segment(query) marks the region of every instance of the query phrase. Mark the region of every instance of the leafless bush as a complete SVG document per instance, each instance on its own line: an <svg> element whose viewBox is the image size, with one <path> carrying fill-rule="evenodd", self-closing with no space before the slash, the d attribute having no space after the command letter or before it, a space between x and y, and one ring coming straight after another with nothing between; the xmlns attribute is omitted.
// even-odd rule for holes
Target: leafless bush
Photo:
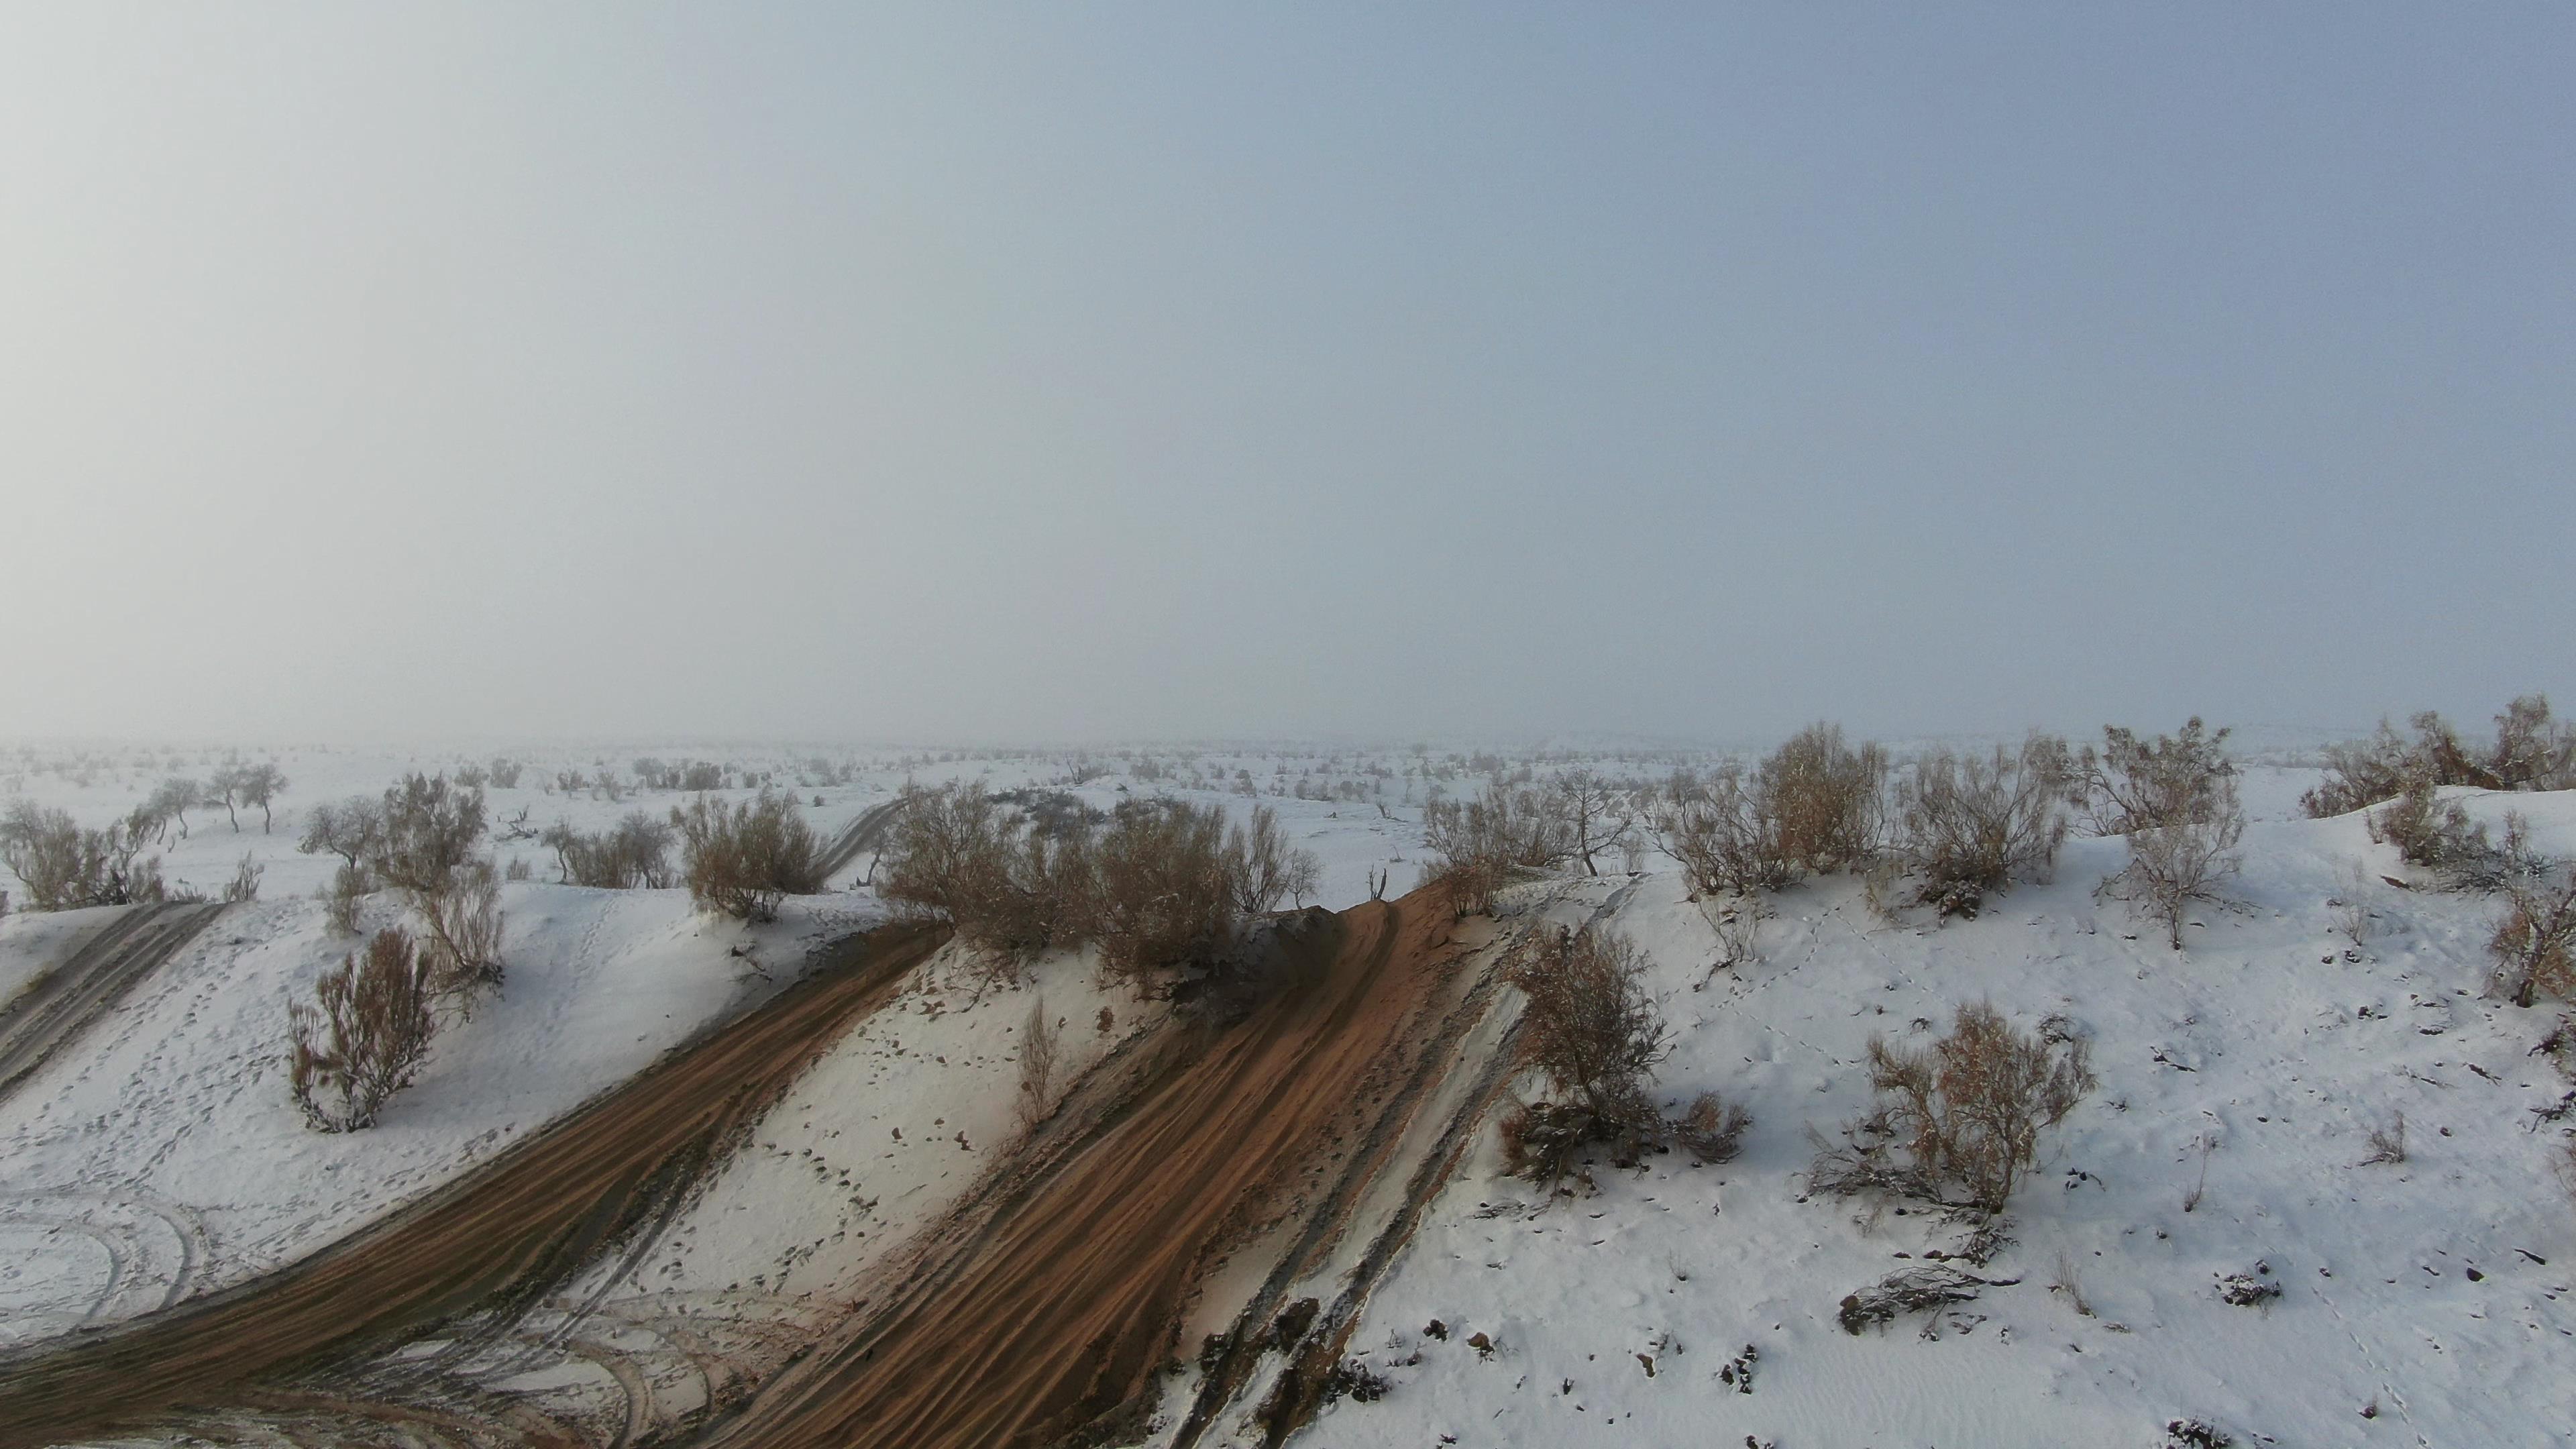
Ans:
<svg viewBox="0 0 2576 1449"><path fill-rule="evenodd" d="M138 859L143 840L125 820L99 830L81 828L66 811L44 809L21 799L0 820L0 860L26 884L28 909L46 911L165 900L167 893L156 857Z"/></svg>
<svg viewBox="0 0 2576 1449"><path fill-rule="evenodd" d="M2383 720L2371 740L2330 747L2326 753L2327 781L2302 796L2302 805L2312 818L2337 815L2389 800L2412 789L2459 785L2495 790L2550 790L2576 788L2576 726L2554 722L2545 694L2517 697L2496 720L2496 740L2490 748L2473 753L2437 713L2423 711L2410 720L2415 733L2411 742Z"/></svg>
<svg viewBox="0 0 2576 1449"><path fill-rule="evenodd" d="M2364 817L2373 842L2395 844L2407 862L2429 868L2457 868L2475 863L2493 852L2485 825L2473 821L2458 801L2442 802L2433 777L2423 773L2408 780L2390 803Z"/></svg>
<svg viewBox="0 0 2576 1449"><path fill-rule="evenodd" d="M2553 862L2533 871L2516 871L2506 880L2506 910L2490 938L2489 949L2496 962L2498 986L2519 1006L2530 1007L2541 994L2564 998L2576 994L2576 867Z"/></svg>
<svg viewBox="0 0 2576 1449"><path fill-rule="evenodd" d="M2233 764L2223 751L2228 729L2208 733L2200 718L2192 717L2177 736L2140 737L2128 729L2106 725L2102 749L2087 746L2076 759L2068 797L2089 829L2096 835L2126 835L2144 829L2206 823L2239 813Z"/></svg>
<svg viewBox="0 0 2576 1449"><path fill-rule="evenodd" d="M1563 822L1569 858L1579 862L1587 876L1598 875L1597 856L1623 849L1633 836L1640 811L1635 788L1607 778L1590 769L1578 768L1562 772L1549 783L1550 809Z"/></svg>
<svg viewBox="0 0 2576 1449"><path fill-rule="evenodd" d="M2367 1132L2367 1140L2370 1152L2362 1161L2362 1165L2400 1164L2407 1160L2407 1133L2404 1113L2396 1113L2388 1125L2370 1127Z"/></svg>
<svg viewBox="0 0 2576 1449"><path fill-rule="evenodd" d="M2057 1044L2016 1031L1986 1002L1960 1007L1951 1034L1922 1049L1905 1049L1873 1036L1868 1048L1872 1087L1880 1099L1874 1111L1846 1131L1839 1146L1817 1138L1819 1153L1810 1173L1811 1188L1839 1195L1911 1196L1946 1205L2000 1211L2037 1155L2039 1133L2058 1124L2094 1085L2087 1044L2079 1039Z"/></svg>
<svg viewBox="0 0 2576 1449"><path fill-rule="evenodd" d="M226 904L240 904L257 900L261 881L264 875L264 867L246 853L238 863L235 876L224 888L222 898Z"/></svg>
<svg viewBox="0 0 2576 1449"><path fill-rule="evenodd" d="M1560 928L1536 932L1515 950L1505 976L1526 998L1518 1030L1520 1061L1544 1074L1558 1093L1571 1097L1598 1125L1633 1130L1651 1130L1657 1122L1642 1085L1669 1048L1670 1036L1658 1006L1646 990L1644 954L1626 937L1589 927L1579 931Z"/></svg>
<svg viewBox="0 0 2576 1449"><path fill-rule="evenodd" d="M1740 1151L1742 1134L1751 1126L1751 1116L1739 1105L1727 1103L1716 1092L1701 1092L1673 1126L1674 1136L1703 1164L1716 1164L1731 1161Z"/></svg>
<svg viewBox="0 0 2576 1449"><path fill-rule="evenodd" d="M1047 829L1024 828L1022 819L976 784L928 789L908 787L881 876L880 893L906 910L951 921L960 939L975 950L997 978L1015 977L1028 959L1051 946L1076 944L1088 938L1095 922L1098 892L1093 833L1088 818L1078 812L1056 814Z"/></svg>
<svg viewBox="0 0 2576 1449"><path fill-rule="evenodd" d="M335 870L331 885L325 897L326 916L333 929L345 934L357 934L359 907L371 884L364 868L344 863Z"/></svg>
<svg viewBox="0 0 2576 1449"><path fill-rule="evenodd" d="M2218 899L2218 884L2241 868L2241 858L2234 853L2245 824L2233 776L2216 777L2189 815L2153 824L2133 824L2127 835L2131 856L2125 869L2105 881L2101 891L2166 926L2171 950L2183 949L2181 930L2192 902Z"/></svg>
<svg viewBox="0 0 2576 1449"><path fill-rule="evenodd" d="M2093 1308L2083 1289L2079 1270L2073 1255L2062 1249L2056 1256L2054 1280L2049 1286L2051 1291L2064 1294L2073 1310L2081 1317L2092 1318L2096 1316Z"/></svg>
<svg viewBox="0 0 2576 1449"><path fill-rule="evenodd" d="M1233 939L1235 921L1224 842L1224 814L1218 806L1195 807L1176 801L1130 801L1116 810L1095 851L1097 892L1091 925L1105 968L1141 981L1151 973L1186 964L1213 962Z"/></svg>
<svg viewBox="0 0 2576 1449"><path fill-rule="evenodd" d="M763 789L755 800L731 805L701 796L686 809L674 808L669 817L685 845L686 877L695 902L745 921L774 919L778 904L788 895L812 894L821 890L821 844L792 797Z"/></svg>
<svg viewBox="0 0 2576 1449"><path fill-rule="evenodd" d="M1492 892L1517 872L1554 869L1573 857L1573 832L1560 800L1549 792L1491 778L1477 798L1466 800L1436 799L1424 806L1425 845L1438 857L1425 877L1449 885L1462 914L1489 909Z"/></svg>
<svg viewBox="0 0 2576 1449"><path fill-rule="evenodd" d="M508 882L525 882L534 879L533 869L525 857L514 855L510 860L504 871L504 880Z"/></svg>
<svg viewBox="0 0 2576 1449"><path fill-rule="evenodd" d="M500 885L497 872L489 859L475 859L456 867L437 892L410 892L430 938L421 955L440 994L460 998L479 988L500 985L504 970L501 952L504 921L499 906Z"/></svg>
<svg viewBox="0 0 2576 1449"><path fill-rule="evenodd" d="M452 876L467 864L485 829L485 805L482 791L453 786L442 776L428 777L415 773L384 793L381 809L382 821L372 860L374 872L383 882L422 897L444 893Z"/></svg>
<svg viewBox="0 0 2576 1449"><path fill-rule="evenodd" d="M562 880L570 884L609 889L664 889L675 882L667 855L676 835L672 823L635 810L609 831L589 833L575 831L566 823L551 827L540 836L540 842L556 851Z"/></svg>
<svg viewBox="0 0 2576 1449"><path fill-rule="evenodd" d="M1032 1001L1031 1010L1023 1026L1019 1065L1018 1117L1024 1130L1033 1130L1053 1109L1052 1083L1060 1048L1059 1032L1048 1016L1042 996Z"/></svg>
<svg viewBox="0 0 2576 1449"><path fill-rule="evenodd" d="M489 781L494 788L507 789L517 788L524 768L520 762L503 757L492 760L488 767ZM481 788L466 781L470 788Z"/></svg>
<svg viewBox="0 0 2576 1449"><path fill-rule="evenodd" d="M400 930L386 930L371 940L363 962L353 955L320 977L315 1004L295 1003L290 1009L290 1091L311 1126L323 1131L342 1132L371 1126L386 1099L409 1083L425 1059L436 1030L429 969Z"/></svg>
<svg viewBox="0 0 2576 1449"><path fill-rule="evenodd" d="M1682 867L1695 895L1729 892L1744 894L1780 889L1796 878L1797 868L1787 853L1778 819L1765 792L1730 763L1703 778L1679 771L1668 785L1653 818L1659 843Z"/></svg>
<svg viewBox="0 0 2576 1449"><path fill-rule="evenodd" d="M385 807L381 800L357 795L336 804L327 802L313 806L308 812L306 828L296 847L302 854L337 854L348 868L358 868L381 851L385 824Z"/></svg>
<svg viewBox="0 0 2576 1449"><path fill-rule="evenodd" d="M471 789L482 789L491 782L490 770L482 764L468 761L459 765L455 775L456 781L460 786Z"/></svg>
<svg viewBox="0 0 2576 1449"><path fill-rule="evenodd" d="M1777 826L1781 853L1803 870L1825 874L1866 861L1875 851L1883 809L1888 763L1885 751L1876 744L1847 747L1840 726L1821 722L1802 730L1761 763L1755 781Z"/></svg>
<svg viewBox="0 0 2576 1449"><path fill-rule="evenodd" d="M2373 932L2375 920L2368 904L2373 883L2371 872L2358 861L2347 862L2339 869L2337 894L2328 901L2335 930L2349 941L2356 952L2361 948Z"/></svg>
<svg viewBox="0 0 2576 1449"><path fill-rule="evenodd" d="M2069 826L2059 804L2071 769L2064 741L2035 732L2016 752L1999 746L1989 755L1938 750L1921 757L1898 792L1903 852L1909 867L1924 879L1917 900L1944 915L1975 916L1986 895L2001 892L2014 880L2046 881Z"/></svg>
<svg viewBox="0 0 2576 1449"><path fill-rule="evenodd" d="M1234 911L1245 916L1265 914L1292 900L1299 905L1319 888L1321 862L1314 852L1290 845L1274 811L1265 806L1255 806L1249 827L1237 825L1227 832L1226 871Z"/></svg>

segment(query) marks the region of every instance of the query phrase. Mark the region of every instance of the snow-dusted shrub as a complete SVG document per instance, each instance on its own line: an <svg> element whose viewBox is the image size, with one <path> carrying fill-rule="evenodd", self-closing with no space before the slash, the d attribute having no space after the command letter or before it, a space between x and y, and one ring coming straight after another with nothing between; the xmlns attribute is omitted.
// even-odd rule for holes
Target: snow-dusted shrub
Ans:
<svg viewBox="0 0 2576 1449"><path fill-rule="evenodd" d="M1941 1265L1928 1264L1901 1269L1878 1282L1842 1298L1836 1319L1846 1333L1857 1336L1869 1328L1885 1325L1901 1317L1975 1300L1983 1286L1998 1286L1997 1282Z"/></svg>
<svg viewBox="0 0 2576 1449"><path fill-rule="evenodd" d="M2441 802L2433 776L2421 773L2408 780L2390 803L2364 817L2372 841L2396 845L2407 862L2429 868L2455 868L2476 862L2493 852L2485 825L2472 821L2459 801Z"/></svg>
<svg viewBox="0 0 2576 1449"><path fill-rule="evenodd" d="M491 782L489 768L479 763L469 761L460 764L456 772L456 782L464 788L481 790Z"/></svg>
<svg viewBox="0 0 2576 1449"><path fill-rule="evenodd" d="M2208 780L2206 791L2191 803L2189 811L2164 818L2158 823L2137 823L2146 817L2132 816L2126 834L2131 851L2127 867L2103 882L2102 892L2165 926L2171 949L2183 949L2182 927L2192 902L2218 899L2218 883L2238 871L2242 859L2234 853L2245 824L2232 773Z"/></svg>
<svg viewBox="0 0 2576 1449"><path fill-rule="evenodd" d="M453 875L467 865L487 825L483 792L453 785L443 775L432 777L414 773L382 795L380 826L370 862L378 879L423 898L445 892Z"/></svg>
<svg viewBox="0 0 2576 1449"><path fill-rule="evenodd" d="M632 888L661 889L673 884L674 877L667 857L675 836L674 825L639 811L629 813L613 830L592 833L578 832L562 822L542 833L539 840L557 853L561 880L568 883L599 888L625 889Z"/></svg>
<svg viewBox="0 0 2576 1449"><path fill-rule="evenodd" d="M1626 937L1589 927L1579 931L1562 928L1537 931L1513 952L1504 977L1526 997L1517 1033L1521 1064L1542 1073L1555 1090L1590 1119L1589 1131L1603 1138L1615 1133L1660 1133L1660 1123L1643 1089L1652 1068L1669 1050L1670 1036L1658 1006L1644 985L1645 955Z"/></svg>
<svg viewBox="0 0 2576 1449"><path fill-rule="evenodd" d="M1423 821L1426 846L1436 857L1423 873L1423 883L1441 889L1461 916L1490 909L1494 892L1519 872L1555 869L1573 856L1573 834L1559 798L1549 792L1493 777L1474 800L1432 799L1424 806Z"/></svg>
<svg viewBox="0 0 2576 1449"><path fill-rule="evenodd" d="M67 811L41 808L22 798L0 820L0 859L27 887L26 909L45 911L157 901L168 898L156 856L137 860L143 840L123 820L100 830L82 828Z"/></svg>
<svg viewBox="0 0 2576 1449"><path fill-rule="evenodd" d="M2541 994L2562 998L2576 994L2576 867L2554 862L2533 871L2512 871L2505 884L2506 910L2490 938L2489 949L2496 962L2497 986L2519 1006L2530 1007Z"/></svg>
<svg viewBox="0 0 2576 1449"><path fill-rule="evenodd" d="M1267 806L1255 806L1249 827L1238 825L1228 831L1225 868L1234 910L1243 915L1266 914L1293 900L1299 905L1319 887L1321 865L1316 853L1291 845L1279 825L1276 813Z"/></svg>
<svg viewBox="0 0 2576 1449"><path fill-rule="evenodd" d="M1959 1007L1951 1034L1919 1050L1894 1046L1875 1035L1867 1046L1872 1088L1880 1100L1872 1112L1846 1129L1841 1145L1811 1134L1819 1150L1808 1175L1812 1189L1836 1195L1896 1196L2000 1212L2028 1169L2036 1165L2039 1134L2061 1122L2094 1086L2087 1043L2078 1038L2057 1043L2015 1030L1990 1004L1979 1002Z"/></svg>
<svg viewBox="0 0 2576 1449"><path fill-rule="evenodd" d="M2515 698L2496 719L2496 741L2484 751L2471 751L2438 713L2427 711L2413 716L2414 739L2408 739L2383 720L2371 740L2329 747L2326 752L2327 780L2301 797L2303 807L2312 818L2337 815L2389 800L2411 790L2456 785L2495 790L2551 790L2576 788L2576 724L2555 721L2545 694Z"/></svg>
<svg viewBox="0 0 2576 1449"><path fill-rule="evenodd" d="M1702 1092L1673 1124L1673 1136L1703 1164L1717 1164L1732 1160L1740 1152L1742 1134L1750 1127L1752 1118L1742 1106L1726 1102L1716 1092Z"/></svg>
<svg viewBox="0 0 2576 1449"><path fill-rule="evenodd" d="M1696 896L1730 892L1741 894L1780 889L1795 879L1797 871L1782 842L1780 826L1765 793L1730 763L1703 777L1679 770L1665 788L1664 797L1652 817L1660 846L1680 864Z"/></svg>
<svg viewBox="0 0 2576 1449"><path fill-rule="evenodd" d="M2060 803L2072 766L2064 741L2035 732L2017 751L1998 746L1988 755L1937 750L1920 758L1897 791L1902 853L1910 869L1923 878L1917 903L1934 906L1941 915L1975 916L1986 895L2004 890L2015 880L2048 880L2069 826Z"/></svg>
<svg viewBox="0 0 2576 1449"><path fill-rule="evenodd" d="M484 986L499 986L505 970L500 952L503 930L498 873L489 859L476 858L456 868L438 892L412 892L414 903L430 936L422 955L435 985L442 994L462 996Z"/></svg>
<svg viewBox="0 0 2576 1449"><path fill-rule="evenodd" d="M685 809L673 808L669 818L683 840L688 885L697 904L745 920L772 920L783 897L820 891L822 846L792 797L763 790L755 800L731 805L701 796Z"/></svg>
<svg viewBox="0 0 2576 1449"><path fill-rule="evenodd" d="M1886 751L1872 742L1855 749L1846 745L1840 726L1821 722L1801 730L1761 763L1754 780L1777 827L1779 847L1788 860L1807 872L1827 873L1866 861L1877 848L1888 770Z"/></svg>
<svg viewBox="0 0 2576 1449"><path fill-rule="evenodd" d="M1033 829L978 783L930 788L908 787L880 872L880 894L910 913L946 920L997 976L1015 977L1025 961L1053 945L1073 945L1088 937L1097 896L1091 823L1081 812L1052 813Z"/></svg>
<svg viewBox="0 0 2576 1449"><path fill-rule="evenodd" d="M2068 798L2095 835L2126 835L2145 828L2208 822L2237 811L2234 766L2223 751L2228 729L2210 733L2195 715L2176 736L2141 737L2126 728L2106 725L2101 749L2087 746L2075 760Z"/></svg>
<svg viewBox="0 0 2576 1449"><path fill-rule="evenodd" d="M363 868L344 863L335 870L331 885L324 899L327 919L334 929L345 934L357 934L359 904L370 888L370 880Z"/></svg>
<svg viewBox="0 0 2576 1449"><path fill-rule="evenodd" d="M238 904L256 901L265 868L247 853L238 862L235 877L225 885L222 898L226 904Z"/></svg>
<svg viewBox="0 0 2576 1449"><path fill-rule="evenodd" d="M509 789L517 788L524 767L517 761L502 756L490 762L488 769L490 783L494 788Z"/></svg>
<svg viewBox="0 0 2576 1449"><path fill-rule="evenodd" d="M402 932L388 928L371 939L363 959L351 955L319 978L315 1003L290 1006L290 1092L311 1126L336 1133L370 1127L387 1098L410 1082L425 1059L436 1030L430 967Z"/></svg>
<svg viewBox="0 0 2576 1449"><path fill-rule="evenodd" d="M1217 962L1234 939L1237 922L1225 848L1225 816L1219 806L1195 807L1178 801L1131 801L1120 804L1093 852L1097 893L1088 922L1106 970L1142 980L1151 973L1187 964Z"/></svg>

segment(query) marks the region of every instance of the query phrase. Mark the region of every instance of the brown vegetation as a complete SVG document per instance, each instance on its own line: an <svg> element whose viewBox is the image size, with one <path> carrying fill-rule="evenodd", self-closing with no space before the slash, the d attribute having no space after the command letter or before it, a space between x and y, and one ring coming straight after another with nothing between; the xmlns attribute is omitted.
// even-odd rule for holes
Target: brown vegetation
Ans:
<svg viewBox="0 0 2576 1449"><path fill-rule="evenodd" d="M310 1124L321 1131L344 1132L372 1126L386 1099L409 1083L425 1059L436 1030L430 966L401 931L389 929L378 933L369 943L363 960L353 955L319 978L315 1004L295 1003L290 1009L290 1091Z"/></svg>
<svg viewBox="0 0 2576 1449"><path fill-rule="evenodd" d="M670 812L670 822L683 840L687 881L695 902L742 920L774 920L778 904L787 896L819 892L822 846L792 797L763 789L755 800L730 805L704 796Z"/></svg>
<svg viewBox="0 0 2576 1449"><path fill-rule="evenodd" d="M2425 711L2410 719L2415 735L2410 741L2384 720L2371 740L2330 747L2326 752L2327 780L2301 798L2310 817L2339 815L2415 791L2453 784L2502 791L2576 789L2576 724L2554 721L2546 695L2534 694L2515 699L2495 718L2496 738L2486 750L2472 751L2438 713Z"/></svg>
<svg viewBox="0 0 2576 1449"><path fill-rule="evenodd" d="M1998 746L1989 754L1938 749L1920 758L1897 792L1903 854L1908 866L1923 878L1917 900L1942 914L1975 917L1986 895L2001 892L2016 880L2046 881L2069 826L2059 803L2071 771L2067 747L2061 739L2034 733L2017 751Z"/></svg>
<svg viewBox="0 0 2576 1449"><path fill-rule="evenodd" d="M2061 1122L2095 1083L2086 1043L2078 1039L2059 1044L2014 1030L1990 1004L1979 1002L1960 1007L1951 1034L1921 1049L1899 1048L1874 1035L1868 1049L1872 1088L1881 1098L1873 1112L1846 1130L1841 1145L1817 1139L1818 1154L1809 1176L1813 1189L1838 1195L1898 1196L2000 1212L2027 1169L2036 1164L2039 1133Z"/></svg>

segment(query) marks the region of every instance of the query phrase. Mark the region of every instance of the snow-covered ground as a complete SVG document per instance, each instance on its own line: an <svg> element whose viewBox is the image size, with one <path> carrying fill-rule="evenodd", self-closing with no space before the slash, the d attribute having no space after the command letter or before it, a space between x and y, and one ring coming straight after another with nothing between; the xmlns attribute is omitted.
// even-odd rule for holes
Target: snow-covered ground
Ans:
<svg viewBox="0 0 2576 1449"><path fill-rule="evenodd" d="M695 1032L793 978L808 945L871 920L872 903L856 898L809 897L756 931L693 913L685 891L610 891L522 883L505 889L504 989L444 1028L422 1073L368 1131L330 1135L307 1128L286 1089L287 1007L355 943L330 931L318 902L288 899L232 907L86 1034L0 1100L0 1346L149 1310L292 1261L447 1179L633 1073ZM369 912L392 921L391 901L371 897Z"/></svg>
<svg viewBox="0 0 2576 1449"><path fill-rule="evenodd" d="M1383 1400L1333 1405L1312 1432L1319 1444L1880 1446L2154 1444L2168 1420L2199 1416L2249 1443L2472 1446L2569 1442L2576 1437L2576 1213L2549 1165L2563 1131L2533 1116L2569 1087L2533 1048L2557 1013L2512 1009L2484 993L2494 899L2382 884L2412 874L2351 818L2255 824L2232 906L2198 911L2182 955L2091 890L2124 860L2119 841L2070 842L2053 886L2018 888L1978 921L1884 926L1844 880L1788 891L1762 932L1760 964L1703 983L1714 938L1675 877L1646 878L1610 922L1647 947L1677 1042L1658 1089L1675 1101L1714 1088L1755 1114L1744 1155L1726 1166L1695 1167L1678 1151L1626 1172L1596 1163L1597 1194L1543 1206L1534 1187L1500 1177L1491 1147L1452 1184L1367 1312L1352 1344L1395 1385ZM1841 1297L1949 1245L1955 1232L1918 1212L1865 1225L1852 1201L1803 1197L1809 1126L1828 1132L1864 1109L1866 1039L1918 1040L1980 997L2028 1029L2055 1015L2090 1040L2100 1086L2047 1142L2045 1164L2012 1203L2014 1243L1984 1273L2014 1282L1950 1311L1851 1337L1836 1322ZM2551 854L2576 855L2576 797L2463 794L2483 820L2522 810ZM2351 961L2327 908L2345 861L2368 863L2376 933ZM2227 1307L2216 1283L2249 1272L2284 1290L2268 1309ZM2408 1160L2366 1166L2368 1131L2406 1116ZM1559 909L1573 916L1607 900L1625 882L1596 884ZM1750 1392L1731 1368L1754 1350ZM2091 1311L2077 1312L2061 1260Z"/></svg>

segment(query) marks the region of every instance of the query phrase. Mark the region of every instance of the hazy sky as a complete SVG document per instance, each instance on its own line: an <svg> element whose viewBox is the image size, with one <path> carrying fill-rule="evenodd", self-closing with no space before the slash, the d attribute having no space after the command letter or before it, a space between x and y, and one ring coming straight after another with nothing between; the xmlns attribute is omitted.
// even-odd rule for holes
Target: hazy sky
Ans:
<svg viewBox="0 0 2576 1449"><path fill-rule="evenodd" d="M1823 716L1878 734L2215 720L2338 725L2432 704L2481 718L2515 691L2576 687L2576 7L2537 6L1106 6L111 6L83 0L0 18L0 733L291 737L698 732L809 738L1501 734L1584 729L1739 740Z"/></svg>

